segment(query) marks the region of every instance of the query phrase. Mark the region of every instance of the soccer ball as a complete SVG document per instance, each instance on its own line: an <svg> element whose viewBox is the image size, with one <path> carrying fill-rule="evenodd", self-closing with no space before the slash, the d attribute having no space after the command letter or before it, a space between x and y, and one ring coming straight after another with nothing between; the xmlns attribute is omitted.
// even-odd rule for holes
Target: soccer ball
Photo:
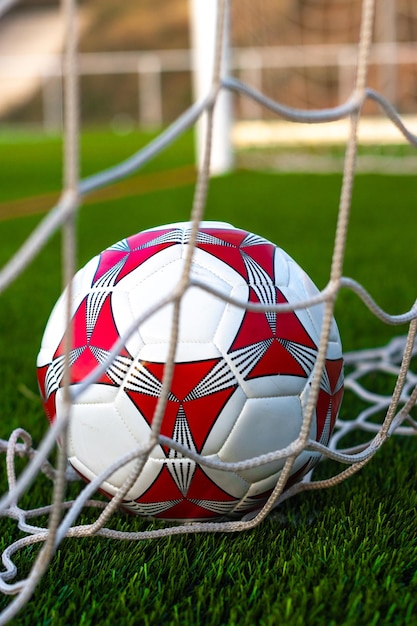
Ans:
<svg viewBox="0 0 417 626"><path fill-rule="evenodd" d="M191 267L192 283L184 294L180 310L179 337L170 392L160 432L203 458L235 463L286 447L298 437L309 394L323 316L323 304L284 313L249 311L218 296L226 296L244 303L297 303L319 293L310 279L291 257L266 239L221 222L201 222ZM114 344L124 336L123 346L105 372L75 400L71 414L68 451L70 465L89 482L109 465L149 440L155 408L160 394L173 317L174 306L171 302L147 317L147 311L174 290L183 271L191 233L191 223L178 223L150 229L118 242L87 263L73 278L71 300L73 335L70 356L70 384L75 386L107 359ZM234 472L206 466L163 444L155 445L142 471L123 502L123 507L139 515L168 520L208 520L239 516L260 508L271 494L285 462L280 460ZM65 291L51 313L38 358L38 379L47 417L51 422L62 417L65 314ZM327 445L337 416L343 393L343 361L339 333L333 319L326 361L309 438ZM298 481L319 461L319 453L303 450L295 460L290 481ZM113 496L131 471L133 460L118 470L100 486L106 495Z"/></svg>

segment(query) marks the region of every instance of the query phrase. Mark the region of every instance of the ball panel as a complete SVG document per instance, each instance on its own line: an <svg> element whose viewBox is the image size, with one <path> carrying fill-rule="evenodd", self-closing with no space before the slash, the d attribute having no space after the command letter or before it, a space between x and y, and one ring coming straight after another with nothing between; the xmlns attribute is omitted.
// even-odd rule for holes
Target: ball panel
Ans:
<svg viewBox="0 0 417 626"><path fill-rule="evenodd" d="M250 483L237 473L229 470L220 470L209 467L203 466L203 469L205 473L214 483L218 485L226 492L236 499L241 499L247 492L250 486ZM212 455L207 458L217 459L221 460L218 455Z"/></svg>
<svg viewBox="0 0 417 626"><path fill-rule="evenodd" d="M289 396L276 398L254 398L248 399L232 431L219 452L219 457L224 461L232 462L250 459L285 447L297 439L302 421L302 407L298 397ZM284 463L281 459L252 469L239 471L239 475L250 483L261 480L281 469Z"/></svg>
<svg viewBox="0 0 417 626"><path fill-rule="evenodd" d="M195 287L190 287L182 299L179 329L180 341L186 342L205 343L211 341L223 312L225 305L223 301L202 290ZM180 260L167 265L142 281L130 292L130 304L133 310L139 314L144 313L152 306L171 293L173 288L178 284L184 267L184 262ZM168 342L173 319L173 305L169 304L156 312L140 325L141 336L146 344ZM200 280L207 285L211 285L226 296L230 293L230 286L220 278L203 268L199 268L198 275Z"/></svg>
<svg viewBox="0 0 417 626"><path fill-rule="evenodd" d="M234 391L223 408L208 434L202 449L202 454L209 456L218 452L221 448L235 424L246 402L246 396L242 388L238 386Z"/></svg>
<svg viewBox="0 0 417 626"><path fill-rule="evenodd" d="M281 470L276 471L278 472L273 473L262 479L252 482L245 497L250 498L269 497L270 494L275 487L278 480L281 474Z"/></svg>
<svg viewBox="0 0 417 626"><path fill-rule="evenodd" d="M289 263L292 259L285 251L277 247L275 252L274 261L274 283L277 287L281 288L285 287L289 285L291 276Z"/></svg>
<svg viewBox="0 0 417 626"><path fill-rule="evenodd" d="M66 328L67 300L69 290L66 288L58 299L52 310L49 318L42 338L41 353L49 348L51 354L51 358L63 336ZM95 257L76 273L73 279L72 284L71 314L74 314L84 299L90 288L90 284L98 262L99 257ZM41 361L37 360L40 366L44 365L46 361Z"/></svg>
<svg viewBox="0 0 417 626"><path fill-rule="evenodd" d="M231 462L249 459L285 447L298 437L308 400L324 310L323 304L289 313L253 312L229 304L198 287L190 285L181 304L179 335L171 387L160 433L194 452ZM82 381L100 364L105 364L105 372L74 404L70 432L70 461L78 471L90 481L113 461L148 441L156 405L161 392L164 366L171 332L173 305L168 305L146 319L126 341L112 364L106 363L114 343L154 305L174 290L183 272L192 225L187 222L157 227L120 241L90 261L74 278L72 309L75 336L70 354L70 373L72 385ZM169 520L203 520L243 514L260 507L275 485L285 461L280 460L239 472L215 470L197 464L168 446L156 445L123 505L137 514ZM295 303L319 293L307 274L283 250L261 237L219 222L202 222L197 237L190 277L224 295L267 306L285 302ZM49 420L62 416L63 340L66 304L62 295L50 316L38 358L38 380ZM313 417L310 436L327 445L343 396L343 363L338 328L333 320L317 405ZM291 480L299 480L317 461L320 455L302 451L294 463ZM102 488L111 496L133 468L133 461L113 474Z"/></svg>
<svg viewBox="0 0 417 626"><path fill-rule="evenodd" d="M216 518L229 514L239 500L222 488L210 475L206 470L187 459L178 458L162 461L151 460L150 464L153 470L159 465L159 469L153 482L139 495L133 495L135 490L142 487L140 479L131 491L129 495L134 502L124 502L124 506L142 515L149 515L169 521L178 520L196 521Z"/></svg>
<svg viewBox="0 0 417 626"><path fill-rule="evenodd" d="M269 396L284 396L300 393L304 387L313 366L317 351L316 344L307 332L298 313L280 313L246 312L228 304L214 339L215 343L225 352L225 357L248 397ZM248 297L248 286L235 288L232 295L241 300ZM288 300L281 291L275 289L271 297L276 304Z"/></svg>
<svg viewBox="0 0 417 626"><path fill-rule="evenodd" d="M117 286L125 291L134 299L136 290L143 282L148 280L155 275L164 274L172 264L176 265L180 262L182 253L182 247L178 241L161 250L157 245L156 249L150 245L145 248L146 257L142 249L134 250L136 249L129 250L129 264L130 272L125 272L118 281ZM164 284L161 280L162 284L158 286L163 289L163 294L155 293L151 295L151 302L155 301L160 297L171 291L175 283L168 283ZM139 311L143 310L146 306L146 302L143 298L142 302L139 296ZM136 313L136 306L133 304L132 308Z"/></svg>
<svg viewBox="0 0 417 626"><path fill-rule="evenodd" d="M182 341L177 344L175 359L177 363L188 362L197 362L198 360L215 359L222 356L219 350L211 341L207 342L186 342ZM169 345L168 341L157 343L150 343L142 347L138 355L138 360L145 362L154 362L163 363L167 360L169 352Z"/></svg>
<svg viewBox="0 0 417 626"><path fill-rule="evenodd" d="M217 258L214 253L220 247L217 245L205 246L204 249L196 247L193 257L193 261L191 269L191 278L212 288L227 296L229 295L233 288L240 284L243 286L246 285L244 278L234 267L225 263L221 258ZM186 248L184 248L184 258L185 256Z"/></svg>
<svg viewBox="0 0 417 626"><path fill-rule="evenodd" d="M245 313L244 309L231 304L226 304L223 310L223 314L215 333L212 338L213 342L225 356L226 359L230 362L228 355L229 350L235 338L237 332L242 322ZM237 300L243 304L247 304L249 290L247 285L240 282L230 290L230 297Z"/></svg>
<svg viewBox="0 0 417 626"><path fill-rule="evenodd" d="M129 293L120 287L117 287L112 292L112 313L114 318L114 322L120 337L126 335L131 329L137 317L137 313L132 308L130 300ZM134 355L138 354L145 344L140 334L140 329L136 328L126 339L124 344L126 349L130 355Z"/></svg>
<svg viewBox="0 0 417 626"><path fill-rule="evenodd" d="M229 407L229 402L238 389L238 384L223 359L217 358L184 363L177 362L174 367L170 393L168 397L161 427L161 433L193 451L201 452L203 448L209 450L218 436L215 422L223 423L222 418L225 407ZM157 405L161 392L164 373L164 362L141 361L130 373L123 387L124 391L148 424L152 425ZM225 425L231 418L226 418ZM236 419L237 415L233 414L232 418ZM236 400L231 406L235 406ZM211 437L211 443L207 440Z"/></svg>
<svg viewBox="0 0 417 626"><path fill-rule="evenodd" d="M103 385L93 385L83 396L83 402L78 402L73 406L69 432L69 458L74 468L84 474L86 467L93 475L98 475L114 462L139 446L142 442L137 441L132 432L120 415L115 406L115 400L119 389ZM118 486L125 480L132 466L132 462L115 472L109 482ZM56 406L58 418L63 414L63 392L61 388L57 393Z"/></svg>

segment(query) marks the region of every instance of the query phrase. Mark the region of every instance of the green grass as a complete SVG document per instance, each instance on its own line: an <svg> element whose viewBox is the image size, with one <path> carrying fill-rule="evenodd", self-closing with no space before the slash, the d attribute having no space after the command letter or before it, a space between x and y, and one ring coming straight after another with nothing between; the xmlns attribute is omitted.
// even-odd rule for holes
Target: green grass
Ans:
<svg viewBox="0 0 417 626"><path fill-rule="evenodd" d="M102 539L65 540L27 608L13 622L19 625L116 624L304 625L417 624L417 501L415 475L415 440L393 437L361 472L333 490L301 495L285 503L256 530L238 535L185 536L140 543L119 543ZM340 175L288 175L238 172L211 182L206 218L221 219L268 237L289 252L322 288L328 279L341 184ZM415 297L417 250L415 243L415 204L417 181L414 177L359 176L355 183L344 273L361 281L383 307L393 314L409 309ZM2 391L0 398L0 437L6 438L19 425L32 432L36 446L47 429L36 387L35 360L45 323L62 286L59 267L60 235L54 235L34 262L0 298L0 364ZM78 266L109 244L146 227L188 218L194 189L187 185L84 206L78 220L79 241ZM22 137L15 141L0 136L1 201L59 190L61 182L61 142L57 139ZM337 318L345 350L381 345L406 328L388 328L369 314L355 296L343 290L337 301ZM150 137L135 134L120 138L97 131L84 134L82 145L82 169L85 176L130 155ZM2 265L41 219L39 215L0 222L0 261ZM192 163L192 139L187 135L149 166L145 172L160 171ZM50 484L39 479L22 501L27 507L49 502ZM140 530L150 527L148 522L121 514L111 522L118 529ZM21 535L10 520L1 521L1 546ZM37 551L35 546L15 558L25 576ZM355 401L350 398L342 410L355 411ZM3 468L0 474L2 494L6 488ZM10 598L0 598L0 608L7 606Z"/></svg>

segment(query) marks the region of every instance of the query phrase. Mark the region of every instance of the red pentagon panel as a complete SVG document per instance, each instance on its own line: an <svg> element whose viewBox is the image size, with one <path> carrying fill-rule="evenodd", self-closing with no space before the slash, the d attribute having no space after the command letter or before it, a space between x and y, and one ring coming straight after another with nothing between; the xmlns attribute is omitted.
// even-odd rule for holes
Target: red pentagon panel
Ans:
<svg viewBox="0 0 417 626"><path fill-rule="evenodd" d="M295 312L291 312L271 313L275 316L276 322L274 331L265 313L261 312L246 311L240 327L229 352L232 352L237 350L259 342L274 338L290 341L316 350L316 346L297 316ZM287 300L279 289L275 287L276 295L276 302L279 304L287 303ZM261 302L254 290L250 287L249 292L249 303L259 303Z"/></svg>
<svg viewBox="0 0 417 626"><path fill-rule="evenodd" d="M172 506L154 516L163 519L206 519L219 517L219 512L215 510L217 504L222 508L229 503L231 509L238 500L213 483L200 467L196 466L187 494L183 495L169 472L168 468L164 465L153 483L142 496L136 499L137 503L147 504L172 502ZM213 503L212 507L208 508L203 505L205 500L208 507Z"/></svg>
<svg viewBox="0 0 417 626"><path fill-rule="evenodd" d="M203 237L197 240L197 247L218 258L234 269L246 280L248 280L248 274L243 257L243 253L253 258L268 274L272 280L274 275L273 269L275 246L258 237L259 241L255 243L252 236L246 231L235 229L231 230L227 229L218 229L214 228L206 229L202 228L200 232L220 241L205 241ZM249 245L244 245L247 239Z"/></svg>
<svg viewBox="0 0 417 626"><path fill-rule="evenodd" d="M164 240L164 235L174 231L176 229L165 229L156 231L140 233L127 238L125 247L121 244L119 248L115 246L106 250L101 253L98 267L95 274L92 284L93 285L109 270L122 261L124 261L114 282L116 284L124 277L158 252L171 246L180 243L168 239Z"/></svg>
<svg viewBox="0 0 417 626"><path fill-rule="evenodd" d="M237 350L242 349L254 344L272 339L275 336L265 312L260 312L246 311L242 321L240 327L230 348L229 353ZM259 304L260 301L254 290L250 288L249 291L249 302ZM276 317L276 313L272 314Z"/></svg>
<svg viewBox="0 0 417 626"><path fill-rule="evenodd" d="M325 427L328 419L328 413L331 406L332 400L332 396L331 396L321 389L320 388L319 392L316 405L316 421L317 427L316 440L319 441L321 440L323 433ZM332 418L330 420L330 429L334 428L333 427ZM328 441L329 440L321 442L327 445Z"/></svg>
<svg viewBox="0 0 417 626"><path fill-rule="evenodd" d="M305 371L298 362L286 349L283 345L274 339L266 348L262 355L245 378L248 380L265 376L282 375L288 375L306 377Z"/></svg>
<svg viewBox="0 0 417 626"><path fill-rule="evenodd" d="M259 243L253 244L251 243L247 245L243 244L244 245L240 248L249 256L268 274L273 282L275 277L274 266L274 261L276 246L268 242L262 242L260 239Z"/></svg>
<svg viewBox="0 0 417 626"><path fill-rule="evenodd" d="M104 275L111 269L126 258L130 254L131 250L127 249L109 249L104 251L100 254L99 263L93 279L91 286L94 286L103 275Z"/></svg>
<svg viewBox="0 0 417 626"><path fill-rule="evenodd" d="M240 246L248 232L235 229L231 230L221 229L201 229L200 233L204 233L218 239L219 243L207 241L207 242L202 239L197 241L197 247L223 261L246 279L247 273L240 249Z"/></svg>
<svg viewBox="0 0 417 626"><path fill-rule="evenodd" d="M219 389L207 387L207 393L198 393L194 391L202 380L210 373L221 359L210 359L203 361L175 364L171 386L171 392L167 403L161 428L161 434L172 438L177 417L181 406L197 452L201 450L207 438L222 409L237 387L237 383L231 383L229 387ZM154 394L132 390L125 387L125 391L146 420L151 426L158 399ZM156 379L162 382L164 367L163 363L153 363L147 362L142 364ZM164 447L166 455L170 449Z"/></svg>
<svg viewBox="0 0 417 626"><path fill-rule="evenodd" d="M238 332L229 351L229 354L256 344L262 344L257 357L250 371L245 378L250 379L263 376L280 374L306 377L306 373L299 361L295 358L289 349L289 344L296 344L307 349L317 350L316 346L300 321L295 312L273 313L276 319L275 330L271 325L265 313L260 312L246 311ZM276 303L283 303L288 302L279 289L275 287L276 293ZM259 303L260 301L254 290L249 289L249 302Z"/></svg>
<svg viewBox="0 0 417 626"><path fill-rule="evenodd" d="M45 381L50 365L42 366L37 368L37 376L39 388L45 412L49 422L51 423L54 421L56 414L56 405L55 401L56 391L57 385L54 389L49 395L47 394Z"/></svg>
<svg viewBox="0 0 417 626"><path fill-rule="evenodd" d="M238 249L242 244L248 235L247 231L239 229L215 228L202 228L198 231L201 233L205 233L211 237L214 237L220 240L230 247ZM198 243L198 247L200 247L204 249L206 245L214 245L212 244L205 244L203 241Z"/></svg>
<svg viewBox="0 0 417 626"><path fill-rule="evenodd" d="M342 384L338 389L337 386L343 367L343 359L331 360L327 359L325 365L330 385L330 393L320 388L317 401L316 409L317 431L316 440L320 441L324 429L326 425L326 420L330 409L330 424L329 433L332 433L342 400L344 389ZM328 445L328 440L322 443Z"/></svg>
<svg viewBox="0 0 417 626"><path fill-rule="evenodd" d="M91 331L87 330L88 308L88 297L84 298L73 317L70 377L71 383L79 383L96 368L99 362L95 353L97 350L109 352L120 337L114 321L111 305L111 294L108 294L104 300L98 313ZM60 343L54 355L54 360L64 354L64 337ZM104 372L97 382L108 384L115 384ZM132 358L126 349L122 349L119 355Z"/></svg>
<svg viewBox="0 0 417 626"><path fill-rule="evenodd" d="M342 358L334 360L327 359L325 366L329 380L331 392L333 395L337 388L340 377L342 373L343 367L343 359Z"/></svg>
<svg viewBox="0 0 417 626"><path fill-rule="evenodd" d="M297 344L302 345L315 350L318 348L299 319L295 311L277 314L277 328L276 332L278 337L283 340L287 340ZM277 291L277 304L287 303L288 301L278 288Z"/></svg>

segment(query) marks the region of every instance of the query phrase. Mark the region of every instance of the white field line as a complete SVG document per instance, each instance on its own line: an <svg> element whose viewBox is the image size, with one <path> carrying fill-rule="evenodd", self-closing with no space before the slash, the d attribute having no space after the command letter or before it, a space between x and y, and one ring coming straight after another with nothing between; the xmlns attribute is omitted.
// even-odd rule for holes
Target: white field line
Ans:
<svg viewBox="0 0 417 626"><path fill-rule="evenodd" d="M256 148L278 146L290 146L346 145L349 131L349 119L345 119L337 121L312 125L282 121L265 121L259 120L235 122L232 134L233 144L238 148ZM363 117L360 122L358 135L359 143L365 145L407 145L407 141L393 123L388 119L381 117ZM417 133L417 115L412 115L402 116L403 122L411 132Z"/></svg>

